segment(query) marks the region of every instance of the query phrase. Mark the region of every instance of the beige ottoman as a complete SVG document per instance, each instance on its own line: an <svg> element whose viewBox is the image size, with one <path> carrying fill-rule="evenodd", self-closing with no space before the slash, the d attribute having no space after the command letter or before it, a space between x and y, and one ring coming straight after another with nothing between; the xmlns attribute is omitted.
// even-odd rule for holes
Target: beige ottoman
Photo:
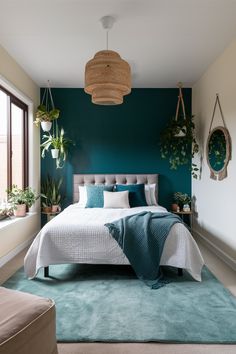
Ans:
<svg viewBox="0 0 236 354"><path fill-rule="evenodd" d="M55 330L55 305L53 301L33 295L0 287L0 354L57 354L57 348Z"/></svg>

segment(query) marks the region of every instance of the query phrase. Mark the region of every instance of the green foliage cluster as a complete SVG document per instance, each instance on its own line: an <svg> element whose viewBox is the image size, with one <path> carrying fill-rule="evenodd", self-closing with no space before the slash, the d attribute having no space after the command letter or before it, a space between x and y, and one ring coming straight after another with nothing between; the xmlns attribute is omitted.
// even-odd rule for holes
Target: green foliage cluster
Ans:
<svg viewBox="0 0 236 354"><path fill-rule="evenodd" d="M188 194L179 192L175 192L177 193L174 193L174 201L181 207L183 207L184 204L190 204L191 202L191 198Z"/></svg>
<svg viewBox="0 0 236 354"><path fill-rule="evenodd" d="M196 140L194 132L195 130L195 125L193 120L194 116L184 118L183 115L176 120L174 116L168 123L166 127L162 132L160 138L160 145L161 157L164 159L168 159L170 164L170 168L176 170L179 166L184 165L191 164L192 158L199 151L199 147ZM192 164L192 174L194 178L198 178L196 172L199 170L196 165L197 164ZM183 136L178 136L181 132Z"/></svg>
<svg viewBox="0 0 236 354"><path fill-rule="evenodd" d="M56 160L56 167L58 168L62 168L67 158L68 150L70 145L74 145L75 144L71 140L66 137L65 138L65 133L63 128L61 128L59 132L58 129L59 131L57 124L56 127L56 132L55 134L51 134L50 132L43 134L42 138L43 142L40 146L42 149L41 155L43 159L44 158L47 151L48 153L49 149L49 148L54 149L58 149L59 151L59 155L57 159Z"/></svg>
<svg viewBox="0 0 236 354"><path fill-rule="evenodd" d="M62 198L60 190L63 181L62 177L58 179L55 179L48 175L47 178L42 181L41 186L41 192L45 201L46 202L42 202L42 206L45 207L55 205L60 205Z"/></svg>
<svg viewBox="0 0 236 354"><path fill-rule="evenodd" d="M29 187L28 187L24 189L18 188L17 185L13 185L11 189L7 190L8 196L8 202L13 205L14 209L17 205L21 204L25 204L30 208L40 196L41 195L36 195L36 193Z"/></svg>
<svg viewBox="0 0 236 354"><path fill-rule="evenodd" d="M37 108L37 110L35 114L35 118L36 118L34 122L36 126L39 126L41 122L50 122L54 120L59 118L60 110L55 108L48 110L46 106L42 104L40 104Z"/></svg>

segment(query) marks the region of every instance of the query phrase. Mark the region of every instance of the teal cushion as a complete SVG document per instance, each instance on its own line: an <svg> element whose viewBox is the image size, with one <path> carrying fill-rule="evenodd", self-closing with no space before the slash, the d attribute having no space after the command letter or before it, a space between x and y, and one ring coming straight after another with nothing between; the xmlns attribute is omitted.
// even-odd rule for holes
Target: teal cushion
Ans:
<svg viewBox="0 0 236 354"><path fill-rule="evenodd" d="M117 184L116 186L115 184L115 191L129 191L129 199L130 207L147 206L146 198L145 197L144 184L139 184L121 185Z"/></svg>
<svg viewBox="0 0 236 354"><path fill-rule="evenodd" d="M87 195L87 199L86 208L103 208L104 204L104 200L103 191L113 191L113 185L87 185L86 187Z"/></svg>

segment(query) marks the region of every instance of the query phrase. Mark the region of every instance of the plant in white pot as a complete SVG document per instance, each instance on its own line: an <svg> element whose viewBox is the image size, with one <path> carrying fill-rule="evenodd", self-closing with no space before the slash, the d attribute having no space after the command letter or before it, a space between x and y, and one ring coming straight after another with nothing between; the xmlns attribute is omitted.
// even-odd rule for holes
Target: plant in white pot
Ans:
<svg viewBox="0 0 236 354"><path fill-rule="evenodd" d="M18 217L24 217L26 214L27 207L30 208L36 201L40 196L41 195L36 195L36 193L29 187L22 189L18 188L17 185L13 185L11 189L7 190L8 196L8 202L13 206L14 210L14 215Z"/></svg>
<svg viewBox="0 0 236 354"><path fill-rule="evenodd" d="M50 130L52 126L52 121L58 119L59 117L60 112L58 109L54 108L50 110L44 105L42 104L40 104L37 109L36 113L35 114L36 119L35 119L34 123L36 126L40 126L38 125L41 124L42 130L46 132L50 131Z"/></svg>
<svg viewBox="0 0 236 354"><path fill-rule="evenodd" d="M50 85L48 80L48 85L44 90L44 91L41 103L37 108L35 115L35 119L36 118L34 122L37 127L41 124L42 130L47 132L51 130L52 124L53 121L58 119L59 118L60 110L56 108L55 108L51 90Z"/></svg>
<svg viewBox="0 0 236 354"><path fill-rule="evenodd" d="M63 128L61 128L59 132L59 130L57 124L56 127L56 133L54 134L44 134L42 138L43 142L40 146L41 146L42 150L41 156L44 158L46 153L50 148L51 150L52 158L56 159L56 168L61 168L63 167L66 160L69 146L73 144L72 140L69 139L65 137L65 133Z"/></svg>

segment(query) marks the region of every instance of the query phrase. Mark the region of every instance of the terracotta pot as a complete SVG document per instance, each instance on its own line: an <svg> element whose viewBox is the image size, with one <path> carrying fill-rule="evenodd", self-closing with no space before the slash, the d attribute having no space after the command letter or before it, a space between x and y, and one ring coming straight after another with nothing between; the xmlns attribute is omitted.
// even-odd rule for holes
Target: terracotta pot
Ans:
<svg viewBox="0 0 236 354"><path fill-rule="evenodd" d="M58 211L59 207L59 205L52 205L52 212L55 213Z"/></svg>
<svg viewBox="0 0 236 354"><path fill-rule="evenodd" d="M56 158L54 159L58 158L59 153L59 149L51 149L52 158Z"/></svg>
<svg viewBox="0 0 236 354"><path fill-rule="evenodd" d="M48 207L43 207L42 210L43 212L48 213L52 212L52 207L50 206L46 206Z"/></svg>
<svg viewBox="0 0 236 354"><path fill-rule="evenodd" d="M175 212L176 212L180 210L179 205L175 203L174 202L171 206L171 210Z"/></svg>
<svg viewBox="0 0 236 354"><path fill-rule="evenodd" d="M48 121L45 121L41 122L41 124L42 130L47 132L50 131L50 130L52 126L52 122Z"/></svg>
<svg viewBox="0 0 236 354"><path fill-rule="evenodd" d="M14 211L14 215L17 217L25 217L26 215L26 204L20 204L18 205L17 205L15 210Z"/></svg>

